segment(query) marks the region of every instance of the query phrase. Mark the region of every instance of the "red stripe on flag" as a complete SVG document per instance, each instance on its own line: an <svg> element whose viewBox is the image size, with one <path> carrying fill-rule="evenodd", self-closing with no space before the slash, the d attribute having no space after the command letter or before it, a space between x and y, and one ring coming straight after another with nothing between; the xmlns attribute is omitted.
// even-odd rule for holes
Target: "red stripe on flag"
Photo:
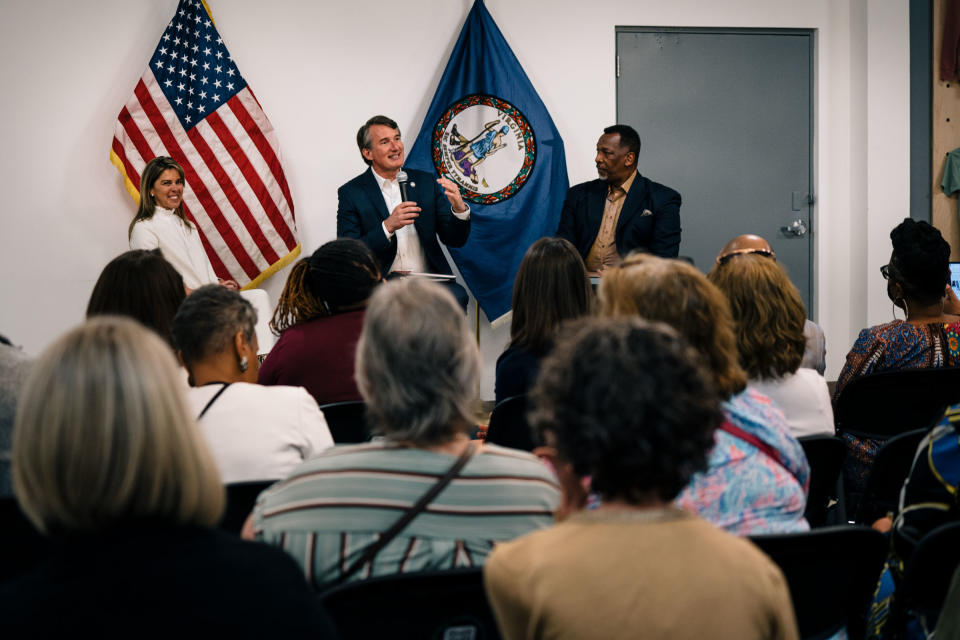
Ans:
<svg viewBox="0 0 960 640"><path fill-rule="evenodd" d="M158 154L152 150L152 149L135 122L127 107L125 105L119 117L119 120L123 126L134 147L141 157L141 160L146 163Z"/></svg>
<svg viewBox="0 0 960 640"><path fill-rule="evenodd" d="M204 234L200 230L198 225L194 222L197 231L202 244L207 254L213 269L217 276L222 279L234 279L234 275L232 275ZM181 201L186 216L196 221L186 204Z"/></svg>
<svg viewBox="0 0 960 640"><path fill-rule="evenodd" d="M140 179L139 175L127 158L125 149L119 139L116 136L113 138L112 149L123 165L127 179L137 187L139 187Z"/></svg>
<svg viewBox="0 0 960 640"><path fill-rule="evenodd" d="M287 202L292 219L295 220L294 208L288 185L280 162L263 133L243 105L236 94L227 103L256 146L267 163ZM287 246L292 249L295 245L295 243Z"/></svg>
<svg viewBox="0 0 960 640"><path fill-rule="evenodd" d="M170 154L180 163L185 172L187 181L193 189L205 212L244 271L249 279L255 279L261 271L246 252L233 229L225 219L218 206L180 146L149 93L141 78L135 89L135 93L145 113ZM203 234L197 224L197 229L203 240Z"/></svg>
<svg viewBox="0 0 960 640"><path fill-rule="evenodd" d="M269 265L280 259L264 234L261 227L243 200L230 178L226 173L216 156L203 137L196 128L192 128L186 133L216 181L221 188L246 229ZM209 124L211 118L216 117L216 114L210 114L206 119Z"/></svg>
<svg viewBox="0 0 960 640"><path fill-rule="evenodd" d="M289 250L297 245L287 222L283 217L263 181L242 150L236 140L218 114L214 112L209 115L206 120L218 137L227 151L243 174L262 206L274 228ZM268 260L272 264L277 260Z"/></svg>

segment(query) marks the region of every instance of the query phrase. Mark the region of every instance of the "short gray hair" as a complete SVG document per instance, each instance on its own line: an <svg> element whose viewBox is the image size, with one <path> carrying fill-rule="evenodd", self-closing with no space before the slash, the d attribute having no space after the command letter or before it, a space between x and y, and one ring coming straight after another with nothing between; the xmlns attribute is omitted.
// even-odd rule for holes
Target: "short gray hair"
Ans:
<svg viewBox="0 0 960 640"><path fill-rule="evenodd" d="M419 278L413 277L391 281L375 290L368 307L357 351L356 376L361 394L367 403L367 415L373 429L393 440L404 440L422 446L446 441L475 423L476 404L479 392L480 362L478 348L470 332L463 312L451 293L438 284Z"/></svg>
<svg viewBox="0 0 960 640"><path fill-rule="evenodd" d="M152 518L175 523L214 527L223 511L224 495L219 472L185 398L183 381L168 345L156 334L128 318L100 315L66 334L47 349L36 362L22 392L15 424L13 450L14 491L26 515L42 532L101 531L133 519Z"/></svg>
<svg viewBox="0 0 960 640"><path fill-rule="evenodd" d="M251 303L238 293L216 284L209 284L198 288L182 302L173 319L171 333L182 360L191 371L194 364L219 353L228 348L237 332L242 331L247 341L252 345L257 321L257 314Z"/></svg>

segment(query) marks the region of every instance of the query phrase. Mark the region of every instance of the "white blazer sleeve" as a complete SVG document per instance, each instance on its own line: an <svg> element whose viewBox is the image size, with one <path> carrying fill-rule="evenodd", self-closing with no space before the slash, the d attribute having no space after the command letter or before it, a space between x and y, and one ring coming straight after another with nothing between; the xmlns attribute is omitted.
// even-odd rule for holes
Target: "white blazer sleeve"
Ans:
<svg viewBox="0 0 960 640"><path fill-rule="evenodd" d="M159 248L159 238L153 230L149 229L147 225L140 223L136 223L133 227L129 240L129 246L131 250L137 249L148 250Z"/></svg>

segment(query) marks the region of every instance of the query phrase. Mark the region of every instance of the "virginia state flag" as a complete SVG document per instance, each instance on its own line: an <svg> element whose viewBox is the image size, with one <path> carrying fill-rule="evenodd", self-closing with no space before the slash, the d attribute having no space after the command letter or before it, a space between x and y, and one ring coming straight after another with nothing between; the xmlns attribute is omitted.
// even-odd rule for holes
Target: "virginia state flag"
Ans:
<svg viewBox="0 0 960 640"><path fill-rule="evenodd" d="M465 247L449 250L465 281L489 319L498 319L510 310L514 277L525 251L536 239L555 234L568 183L563 143L551 117L482 1L475 0L408 157L406 166L445 175L458 184L471 210L471 235Z"/></svg>

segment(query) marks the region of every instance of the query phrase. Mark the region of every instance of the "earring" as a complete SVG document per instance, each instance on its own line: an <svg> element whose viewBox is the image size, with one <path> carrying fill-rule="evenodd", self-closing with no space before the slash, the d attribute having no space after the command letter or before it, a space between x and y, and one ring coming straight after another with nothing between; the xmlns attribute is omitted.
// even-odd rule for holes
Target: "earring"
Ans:
<svg viewBox="0 0 960 640"><path fill-rule="evenodd" d="M238 362L238 366L242 374L248 370L249 366L248 358L246 356L242 356Z"/></svg>

